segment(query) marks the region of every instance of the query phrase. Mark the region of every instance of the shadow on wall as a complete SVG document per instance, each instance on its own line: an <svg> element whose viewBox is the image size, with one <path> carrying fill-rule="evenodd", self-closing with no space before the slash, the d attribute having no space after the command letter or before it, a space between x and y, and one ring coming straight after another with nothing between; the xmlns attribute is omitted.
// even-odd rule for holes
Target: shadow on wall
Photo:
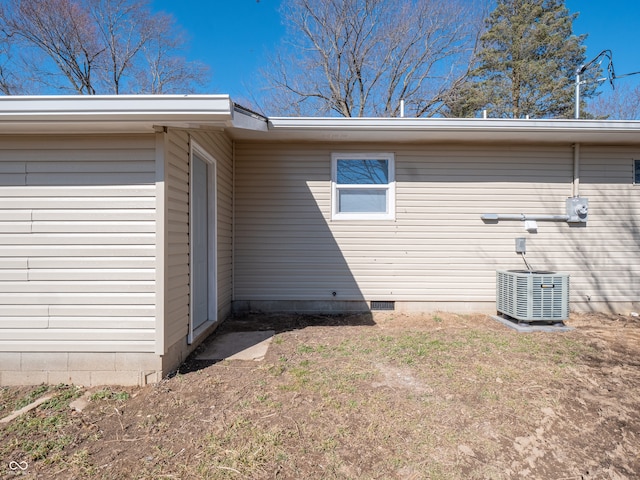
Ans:
<svg viewBox="0 0 640 480"><path fill-rule="evenodd" d="M616 189L599 186L593 182L583 182L583 193L590 201L589 223L571 226L558 247L564 254L553 257L540 252L540 257L545 264L556 271L566 271L571 274L571 301L572 309L589 312L627 313L631 311L637 311L640 307L636 299L640 284L637 262L640 245L640 226L637 193L634 189L624 188L629 182L610 182ZM577 265L574 259L579 259Z"/></svg>
<svg viewBox="0 0 640 480"><path fill-rule="evenodd" d="M272 162L262 162L256 175L256 166L239 163L236 167L235 236L235 289L234 312L181 366L178 372L184 374L216 364L220 359L204 359L199 355L227 333L245 332L279 333L315 326L375 326L371 311L322 212L322 193L313 194L314 184L320 193L329 182L329 170L311 169L279 157ZM232 345L237 349L249 349L257 345ZM265 338L255 334L256 343Z"/></svg>
<svg viewBox="0 0 640 480"><path fill-rule="evenodd" d="M346 260L330 229L322 210L330 211L327 187L330 180L330 165L323 155L319 164L301 162L293 153L282 151L273 156L244 151L236 165L234 317L238 318L250 312L283 312L308 314L304 318L305 325L295 326L296 319L291 317L279 321L277 316L270 319L274 330L301 328L311 322L324 325L340 317L314 314L351 313L359 312L358 321L373 324L368 305ZM362 313L368 313L368 318L364 318Z"/></svg>
<svg viewBox="0 0 640 480"><path fill-rule="evenodd" d="M580 196L589 200L589 216L586 224L568 224L564 221L553 222L539 221L537 231L528 232L523 221L484 221L484 232L494 235L489 242L481 243L478 252L479 264L500 270L521 269L527 268L522 259L515 251L514 238L523 237L527 239L527 259L533 270L548 270L570 274L571 310L583 311L621 313L632 309L638 312L637 292L640 287L638 271L638 249L640 245L640 225L638 221L639 189L633 185L633 172L629 151L594 147L583 149L580 174ZM544 159L542 146L539 157L546 163L535 164L528 159L525 163L501 164L505 174L488 176L488 167L481 170L478 181L486 181L487 193L492 188L501 194L480 194L473 205L483 208L483 213L547 215L561 215L565 213L565 199L571 195L571 186L573 161L568 148L548 147L549 152L555 154ZM518 146L523 162L525 150ZM469 185L466 190L471 192L474 185ZM447 181L454 182L456 177L449 177Z"/></svg>

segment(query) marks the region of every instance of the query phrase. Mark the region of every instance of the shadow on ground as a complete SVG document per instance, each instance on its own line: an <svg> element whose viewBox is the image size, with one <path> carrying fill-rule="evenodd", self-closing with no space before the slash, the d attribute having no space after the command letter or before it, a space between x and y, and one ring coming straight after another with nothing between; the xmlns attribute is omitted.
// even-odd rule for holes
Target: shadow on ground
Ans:
<svg viewBox="0 0 640 480"><path fill-rule="evenodd" d="M203 359L198 357L218 339L226 334L240 332L257 332L272 331L276 334L294 330L299 330L311 327L336 327L359 326L372 326L376 324L371 312L359 312L347 314L323 314L271 313L248 313L234 316L224 321L186 360L179 368L176 373L185 374L206 368L225 359ZM241 349L251 348L252 345L242 344ZM257 335L256 339L263 339Z"/></svg>
<svg viewBox="0 0 640 480"><path fill-rule="evenodd" d="M218 332L258 331L265 330L273 330L277 333L317 326L371 326L375 325L371 312L360 312L348 314L307 314L285 313L249 313L235 316L227 320L219 327Z"/></svg>

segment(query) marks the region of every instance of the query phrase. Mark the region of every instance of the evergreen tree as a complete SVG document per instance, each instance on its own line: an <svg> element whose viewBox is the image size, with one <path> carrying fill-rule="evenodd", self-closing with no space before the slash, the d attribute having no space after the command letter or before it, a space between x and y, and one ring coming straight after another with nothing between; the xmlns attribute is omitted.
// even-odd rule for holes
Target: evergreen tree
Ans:
<svg viewBox="0 0 640 480"><path fill-rule="evenodd" d="M467 82L448 100L449 116L475 116L481 109L488 109L490 117L509 118L523 118L528 115L533 118L570 118L574 115L575 97L575 73L577 68L585 62L585 48L583 43L587 35L575 36L572 32L572 24L577 15L568 13L564 0L498 0L497 6L487 20L487 29L480 39L480 46L476 66ZM589 82L581 88L581 98L594 96L597 83Z"/></svg>

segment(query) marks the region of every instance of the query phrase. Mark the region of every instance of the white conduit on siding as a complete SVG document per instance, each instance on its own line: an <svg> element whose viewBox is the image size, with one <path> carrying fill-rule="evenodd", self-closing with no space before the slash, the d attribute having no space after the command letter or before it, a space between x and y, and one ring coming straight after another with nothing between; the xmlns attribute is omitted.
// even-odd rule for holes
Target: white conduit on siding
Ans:
<svg viewBox="0 0 640 480"><path fill-rule="evenodd" d="M492 214L483 214L481 217L482 220L489 221L511 220L518 221L568 221L571 217L568 215L537 215L515 214ZM580 156L580 144L576 142L573 146L573 169L572 192L572 197L579 197Z"/></svg>
<svg viewBox="0 0 640 480"><path fill-rule="evenodd" d="M537 215L515 214L483 214L481 217L482 220L493 221L507 220L524 221L567 221L570 217L567 215Z"/></svg>
<svg viewBox="0 0 640 480"><path fill-rule="evenodd" d="M580 144L576 142L573 146L574 152L573 159L574 163L573 168L572 197L578 197L579 195L580 159Z"/></svg>

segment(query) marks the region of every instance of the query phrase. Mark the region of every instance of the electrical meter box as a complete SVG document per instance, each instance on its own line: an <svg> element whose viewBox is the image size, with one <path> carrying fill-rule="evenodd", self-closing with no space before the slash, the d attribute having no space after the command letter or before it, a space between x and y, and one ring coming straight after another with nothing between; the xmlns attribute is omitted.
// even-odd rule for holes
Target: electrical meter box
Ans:
<svg viewBox="0 0 640 480"><path fill-rule="evenodd" d="M570 223L586 223L588 215L588 199L580 197L571 197L566 199L566 213L569 218L566 220Z"/></svg>

